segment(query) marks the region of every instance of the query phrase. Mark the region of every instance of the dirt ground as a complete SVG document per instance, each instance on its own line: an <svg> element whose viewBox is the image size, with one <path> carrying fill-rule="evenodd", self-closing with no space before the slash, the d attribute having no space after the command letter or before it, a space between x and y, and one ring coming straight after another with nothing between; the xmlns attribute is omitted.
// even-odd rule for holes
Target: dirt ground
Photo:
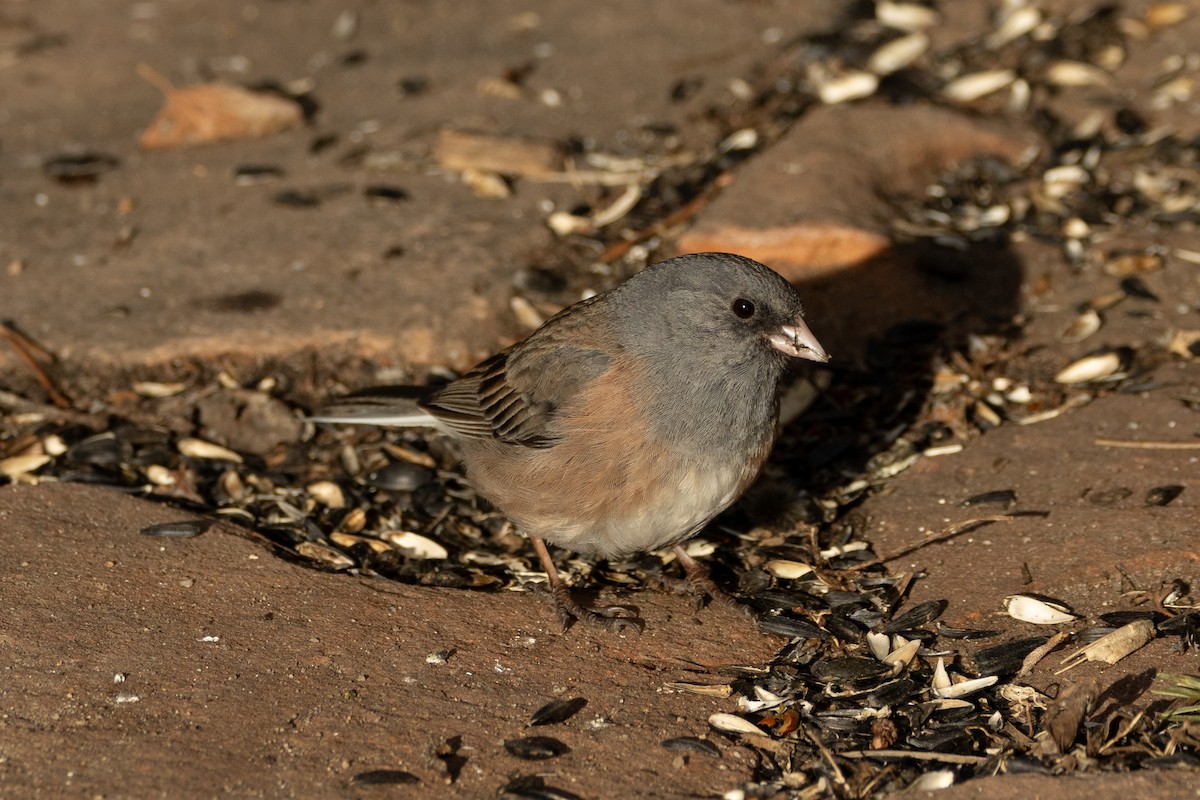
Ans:
<svg viewBox="0 0 1200 800"><path fill-rule="evenodd" d="M0 797L855 797L894 764L865 760L786 768L788 738L731 736L710 726L790 644L721 606L696 610L688 598L608 571L593 589L635 605L648 626L641 636L559 627L545 598L495 575L531 560L519 539L501 540L504 569L487 572L456 550L457 568L401 583L327 561L321 570L257 525L215 516L208 489L180 486L185 467L157 482L144 462L77 469L73 448L99 431L152 430L171 446L196 435L238 451L255 479L303 497L311 460L338 461L345 440L297 421L313 404L355 386L461 369L522 335L555 310L675 252L724 249L763 259L802 289L811 326L835 357L805 415L789 423L764 478L712 538L719 580L773 579L752 545L778 550L811 523L823 547L865 540L892 573L912 576L901 608L945 600L944 626L998 631L991 644L1048 632L1004 614L1004 597L1026 592L1058 599L1078 617L1061 629L1084 635L1110 612L1193 613L1200 593L1200 150L1200 9L1187 2L879 3L630 0L605 4L172 0L135 1L0 0L0 317L9 324L0 352ZM1133 772L1115 751L1015 763L991 776L958 769L939 797L1194 796L1200 769L1194 738L1165 759ZM300 101L304 119L268 136L156 151L137 146L169 90L213 82L261 87ZM1020 680L1051 698L1078 684L1099 686L1095 708L1147 710L1161 674L1200 674L1196 643L1164 633L1114 665L1088 663L1060 676L1063 646ZM870 54L908 36L914 61L886 75ZM533 726L531 716L547 702L577 698L587 702L564 722ZM201 521L194 539L141 535L155 523ZM545 761L519 757L514 739L552 736ZM1063 369L1095 355L1092 377L1065 379ZM996 232L963 220L992 210Z"/></svg>

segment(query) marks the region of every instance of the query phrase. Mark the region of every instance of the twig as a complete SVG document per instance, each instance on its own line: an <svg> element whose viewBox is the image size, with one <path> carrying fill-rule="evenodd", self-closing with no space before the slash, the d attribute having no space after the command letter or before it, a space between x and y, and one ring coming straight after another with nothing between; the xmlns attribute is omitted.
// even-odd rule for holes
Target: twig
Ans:
<svg viewBox="0 0 1200 800"><path fill-rule="evenodd" d="M105 417L101 414L90 414L69 409L65 409L46 404L34 402L8 391L0 390L0 412L18 414L37 414L47 419L61 420L96 427L103 426Z"/></svg>
<svg viewBox="0 0 1200 800"><path fill-rule="evenodd" d="M1094 444L1101 446L1135 449L1166 450L1200 450L1200 441L1174 441L1152 440L1132 440L1105 438L1094 439Z"/></svg>
<svg viewBox="0 0 1200 800"><path fill-rule="evenodd" d="M973 530L980 526L996 522L1009 522L1013 517L1005 515L974 518L950 526L939 533L932 536L871 561L855 565L851 568L856 571L881 565L914 552L931 544L946 541Z"/></svg>
<svg viewBox="0 0 1200 800"><path fill-rule="evenodd" d="M833 754L824 743L816 732L805 726L803 732L806 739L817 748L819 753L831 769L834 780L843 790L848 792L850 788L848 782L836 761Z"/></svg>
<svg viewBox="0 0 1200 800"><path fill-rule="evenodd" d="M61 409L67 409L72 406L71 402L59 391L54 382L34 356L35 352L41 353L47 360L54 362L54 355L22 333L10 321L0 322L0 335L29 369L55 406Z"/></svg>
<svg viewBox="0 0 1200 800"><path fill-rule="evenodd" d="M921 761L937 761L954 764L977 765L988 761L988 757L964 755L960 754L880 749L882 750L854 751L839 752L837 756L853 759L857 759L877 757L890 758L909 758Z"/></svg>

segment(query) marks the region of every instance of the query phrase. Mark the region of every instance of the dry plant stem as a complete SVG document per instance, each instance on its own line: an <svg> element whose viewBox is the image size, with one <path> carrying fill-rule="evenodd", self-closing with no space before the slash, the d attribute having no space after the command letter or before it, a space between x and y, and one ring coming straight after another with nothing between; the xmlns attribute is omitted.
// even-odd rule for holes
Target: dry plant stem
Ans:
<svg viewBox="0 0 1200 800"><path fill-rule="evenodd" d="M933 536L871 561L856 565L850 568L856 571L882 565L935 543L946 541L973 530L979 526L996 522L1004 522L1011 521L1011 517L1002 515L975 518L949 526Z"/></svg>
<svg viewBox="0 0 1200 800"><path fill-rule="evenodd" d="M102 415L78 412L68 408L59 408L52 405L33 402L14 393L0 389L0 412L37 414L46 419L83 424L98 428L104 426L106 418Z"/></svg>
<svg viewBox="0 0 1200 800"><path fill-rule="evenodd" d="M1130 440L1106 438L1096 438L1093 443L1100 446L1136 449L1165 450L1200 450L1200 441L1172 441L1150 440Z"/></svg>
<svg viewBox="0 0 1200 800"><path fill-rule="evenodd" d="M37 361L31 351L41 352L48 359L53 360L53 355L19 332L11 323L6 321L0 324L0 334L33 374L35 378L57 408L66 409L71 407L70 401L58 390L53 381Z"/></svg>
<svg viewBox="0 0 1200 800"><path fill-rule="evenodd" d="M630 629L640 633L642 624L629 609L619 606L614 606L597 609L586 608L575 600L559 575L544 541L540 538L530 537L547 577L550 590L560 619L564 629L568 628L572 620L605 628L618 633Z"/></svg>
<svg viewBox="0 0 1200 800"><path fill-rule="evenodd" d="M803 732L805 737L816 749L829 766L834 781L844 792L848 792L850 788L847 780L832 753L820 738L816 731L804 727Z"/></svg>
<svg viewBox="0 0 1200 800"><path fill-rule="evenodd" d="M1022 677L1029 674L1042 659L1065 641L1071 637L1071 633L1060 631L1052 636L1042 645L1034 649L1024 660L1016 677Z"/></svg>
<svg viewBox="0 0 1200 800"><path fill-rule="evenodd" d="M847 751L839 752L837 756L851 759L874 758L907 758L919 761L936 761L954 764L976 765L984 763L989 759L985 757L948 753L883 749L879 750L859 751Z"/></svg>

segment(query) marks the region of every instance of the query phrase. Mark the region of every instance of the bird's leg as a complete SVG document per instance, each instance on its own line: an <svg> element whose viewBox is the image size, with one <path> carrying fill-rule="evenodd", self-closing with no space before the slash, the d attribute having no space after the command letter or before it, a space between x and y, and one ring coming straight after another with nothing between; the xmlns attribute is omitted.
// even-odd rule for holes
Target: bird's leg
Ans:
<svg viewBox="0 0 1200 800"><path fill-rule="evenodd" d="M573 619L588 624L596 625L617 632L631 629L640 633L644 625L629 609L621 606L613 606L596 609L586 608L574 599L565 583L561 580L545 543L542 539L530 536L531 541L546 574L553 599L564 630L569 627Z"/></svg>
<svg viewBox="0 0 1200 800"><path fill-rule="evenodd" d="M689 586L697 595L697 606L702 605L704 596L708 596L713 602L738 611L749 616L753 616L753 610L719 588L712 580L704 566L688 554L682 545L675 545L673 550L685 573Z"/></svg>

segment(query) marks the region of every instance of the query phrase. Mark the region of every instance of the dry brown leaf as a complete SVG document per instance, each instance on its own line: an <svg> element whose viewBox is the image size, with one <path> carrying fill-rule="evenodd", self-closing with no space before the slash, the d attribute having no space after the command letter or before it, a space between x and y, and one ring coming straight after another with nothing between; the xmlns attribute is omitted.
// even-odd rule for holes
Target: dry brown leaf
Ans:
<svg viewBox="0 0 1200 800"><path fill-rule="evenodd" d="M203 84L177 89L147 67L138 72L164 92L164 104L155 118L141 135L139 145L144 149L165 149L190 147L219 141L263 137L286 129L303 122L303 111L295 101L277 95L252 91L233 85L218 83Z"/></svg>
<svg viewBox="0 0 1200 800"><path fill-rule="evenodd" d="M440 132L433 156L443 168L456 172L465 172L469 171L526 177L547 176L561 171L562 157L558 147L552 142L511 138L446 130Z"/></svg>
<svg viewBox="0 0 1200 800"><path fill-rule="evenodd" d="M1045 728L1058 753L1066 754L1074 740L1090 706L1098 694L1098 686L1093 678L1066 687L1047 710Z"/></svg>

